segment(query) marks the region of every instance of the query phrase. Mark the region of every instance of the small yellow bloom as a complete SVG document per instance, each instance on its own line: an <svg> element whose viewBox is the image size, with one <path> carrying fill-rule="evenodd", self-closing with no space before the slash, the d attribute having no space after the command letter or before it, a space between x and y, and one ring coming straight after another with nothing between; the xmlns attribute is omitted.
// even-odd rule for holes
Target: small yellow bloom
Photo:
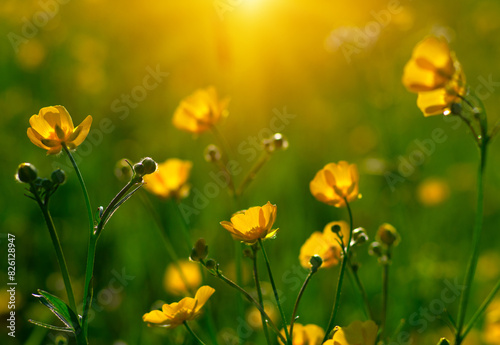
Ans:
<svg viewBox="0 0 500 345"><path fill-rule="evenodd" d="M201 285L202 279L200 269L200 264L186 260L180 260L177 267L173 262L166 269L164 277L164 287L167 292L177 295L184 295L197 289ZM179 267L182 272L184 279L180 276Z"/></svg>
<svg viewBox="0 0 500 345"><path fill-rule="evenodd" d="M491 345L500 345L500 299L497 298L490 304L487 310L485 315L484 330L483 337L486 344Z"/></svg>
<svg viewBox="0 0 500 345"><path fill-rule="evenodd" d="M325 334L324 330L320 327L313 324L309 324L304 326L298 323L294 323L292 345L320 345ZM284 329L280 332L285 337ZM278 338L280 344L284 344L283 343L280 338ZM289 325L287 329L290 329Z"/></svg>
<svg viewBox="0 0 500 345"><path fill-rule="evenodd" d="M337 222L331 222L326 225L322 233L320 232L314 232L306 241L302 246L300 252L299 259L302 266L307 269L311 267L309 261L313 255L317 255L321 257L323 261L321 268L327 268L338 264L340 260L342 251L338 241L339 241L338 235L331 231L332 226L336 225L340 226L344 245L346 245L349 237L349 225L344 221L339 221Z"/></svg>
<svg viewBox="0 0 500 345"><path fill-rule="evenodd" d="M143 315L143 321L148 323L153 326L158 326L163 327L174 328L182 324L183 322L195 319L201 314L201 309L215 291L216 290L209 286L202 286L197 292L194 298L188 297L183 298L179 303L164 304L161 311L157 310L152 311Z"/></svg>
<svg viewBox="0 0 500 345"><path fill-rule="evenodd" d="M247 311L246 319L248 323L252 328L257 329L262 329L262 324L261 313L257 307L252 306L248 312ZM269 317L270 317L273 322L278 322L278 312L276 308L273 303L268 301L264 301L264 310Z"/></svg>
<svg viewBox="0 0 500 345"><path fill-rule="evenodd" d="M175 111L173 118L173 123L176 128L193 133L200 133L208 130L218 122L222 118L227 117L227 109L229 102L229 98L225 98L221 100L218 99L217 93L214 87L212 86L205 89L199 89L189 96L182 100L180 104Z"/></svg>
<svg viewBox="0 0 500 345"><path fill-rule="evenodd" d="M345 161L339 161L338 164L334 163L329 163L315 175L314 179L310 183L310 190L313 196L318 200L327 204L337 207L345 206L344 197L348 202L355 200L359 194L358 183L359 185L359 176L356 164L350 164Z"/></svg>
<svg viewBox="0 0 500 345"><path fill-rule="evenodd" d="M75 128L71 117L65 107L59 106L44 107L40 110L38 115L32 115L29 121L31 127L27 129L27 134L32 143L41 148L47 150L47 155L60 153L63 143L71 150L76 149L85 139L89 132L92 121L92 118L89 114L80 125Z"/></svg>
<svg viewBox="0 0 500 345"><path fill-rule="evenodd" d="M333 338L325 342L323 345L375 345L376 338L378 330L378 326L371 320L363 322L359 321L353 321L349 326L345 327L337 327L337 330L334 334Z"/></svg>
<svg viewBox="0 0 500 345"><path fill-rule="evenodd" d="M405 67L402 81L405 87L411 92L418 93L417 105L426 116L442 114L450 111L451 104L460 101L459 96L465 95L465 76L459 62L451 51L445 39L431 36L418 43L413 52L412 57Z"/></svg>
<svg viewBox="0 0 500 345"><path fill-rule="evenodd" d="M143 178L146 183L143 188L162 198L167 198L174 197L178 199L187 197L189 193L190 187L187 183L192 165L191 161L185 161L178 159L169 159L158 165L157 169L154 173L144 176Z"/></svg>
<svg viewBox="0 0 500 345"><path fill-rule="evenodd" d="M274 237L278 229L271 229L275 221L277 209L276 205L272 205L268 200L268 203L261 207L252 207L246 210L238 212L232 216L230 222L226 221L219 222L223 227L230 232L234 239L249 244L253 244L259 240L257 239L266 239Z"/></svg>
<svg viewBox="0 0 500 345"><path fill-rule="evenodd" d="M435 206L440 204L449 198L450 193L450 189L448 184L446 180L437 178L428 178L421 183L420 183L417 189L418 200L425 206Z"/></svg>

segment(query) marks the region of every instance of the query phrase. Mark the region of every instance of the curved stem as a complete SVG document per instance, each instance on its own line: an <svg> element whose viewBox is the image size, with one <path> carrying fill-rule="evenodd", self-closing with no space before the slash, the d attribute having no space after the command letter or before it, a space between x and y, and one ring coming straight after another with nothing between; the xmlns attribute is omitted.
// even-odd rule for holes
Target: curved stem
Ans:
<svg viewBox="0 0 500 345"><path fill-rule="evenodd" d="M386 325L388 302L388 292L389 270L389 263L387 262L383 265L382 276L382 306L381 317L380 338L384 339L383 338L386 331ZM388 252L387 254L389 258L390 257L390 253ZM388 251L390 250L389 248Z"/></svg>
<svg viewBox="0 0 500 345"><path fill-rule="evenodd" d="M289 334L285 315L281 305L279 295L275 284L270 265L266 252L261 239L259 237L258 241L264 257L266 264L270 281L271 283L277 305L280 312L283 324L283 327L285 332L285 336L287 340L286 344L291 344L291 340Z"/></svg>
<svg viewBox="0 0 500 345"><path fill-rule="evenodd" d="M479 252L480 236L482 228L483 220L483 177L486 163L487 141L483 142L480 148L480 159L477 180L477 204L474 229L472 243L473 241L472 253L467 268L466 275L464 281L464 289L461 296L457 321L457 329L455 337L456 341L455 340L456 345L460 345L464 338L462 332L464 325L467 307L470 295L471 287L475 273L479 256Z"/></svg>
<svg viewBox="0 0 500 345"><path fill-rule="evenodd" d="M97 241L97 236L91 233L88 248L86 268L84 291L84 305L82 319L82 326L83 332L86 337L88 328L88 314L92 303L93 293L93 275L95 260L95 256Z"/></svg>
<svg viewBox="0 0 500 345"><path fill-rule="evenodd" d="M180 207L179 206L179 200L176 200L172 199L173 201L173 205L174 207L177 211L179 218L181 218L182 226L182 232L186 245L188 252L189 254L193 246L191 241L190 232L189 234L190 227L184 216L181 211Z"/></svg>
<svg viewBox="0 0 500 345"><path fill-rule="evenodd" d="M245 190L248 186L255 178L257 174L265 164L265 163L269 161L271 155L268 151L264 150L263 153L260 158L251 169L245 177L236 191L236 195L238 196L242 195Z"/></svg>
<svg viewBox="0 0 500 345"><path fill-rule="evenodd" d="M357 272L357 269L354 268L350 260L349 260L348 264L353 277L354 283L358 288L362 299L361 303L362 303L364 313L366 318L370 320L373 320L367 294L365 289L361 281Z"/></svg>
<svg viewBox="0 0 500 345"><path fill-rule="evenodd" d="M33 184L31 184L31 189L40 208L43 214L51 239L53 246L55 250L58 263L59 264L65 287L69 303L70 308L78 315L78 311L76 305L75 299L69 274L65 258L55 226L51 215L47 203L43 203L38 192Z"/></svg>
<svg viewBox="0 0 500 345"><path fill-rule="evenodd" d="M266 309L264 307L262 293L259 278L257 263L257 249L253 246L252 245L253 257L253 271L256 288L257 291L259 304L261 305L262 309ZM263 313L261 311L261 318L263 329L266 339L267 343L270 345L272 344L270 339L269 334L267 327L266 319Z"/></svg>
<svg viewBox="0 0 500 345"><path fill-rule="evenodd" d="M204 345L206 344L195 334L186 321L183 322L183 323L186 328L189 332L196 340L199 344Z"/></svg>
<svg viewBox="0 0 500 345"><path fill-rule="evenodd" d="M353 218L351 209L349 204L347 198L343 198L349 215L349 225L350 229L349 234L349 238L346 247L344 256L342 260L336 291L335 297L334 304L328 325L327 325L323 342L327 340L332 329L334 324L336 315L338 311L344 275L345 273L346 264L348 261L348 257L352 238L353 222Z"/></svg>
<svg viewBox="0 0 500 345"><path fill-rule="evenodd" d="M291 320L290 323L290 338L293 342L293 328L299 304L302 296L311 278L316 271L311 270L305 280L297 297L294 307Z"/></svg>

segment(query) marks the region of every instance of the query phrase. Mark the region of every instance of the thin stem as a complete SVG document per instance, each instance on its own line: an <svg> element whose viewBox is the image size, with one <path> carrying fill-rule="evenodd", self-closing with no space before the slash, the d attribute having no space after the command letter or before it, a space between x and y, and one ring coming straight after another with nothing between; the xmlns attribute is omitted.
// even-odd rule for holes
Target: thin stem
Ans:
<svg viewBox="0 0 500 345"><path fill-rule="evenodd" d="M259 304L261 305L262 309L266 309L264 307L262 293L259 278L257 262L257 250L255 246L252 246L253 256L253 271L256 288L257 291ZM264 314L261 311L261 319L264 333L268 344L271 345L271 341L270 339L266 321Z"/></svg>
<svg viewBox="0 0 500 345"><path fill-rule="evenodd" d="M248 186L255 178L257 174L265 164L265 163L269 161L271 155L268 151L264 150L263 153L260 158L251 169L245 177L236 191L236 195L238 196L242 195L245 190Z"/></svg>
<svg viewBox="0 0 500 345"><path fill-rule="evenodd" d="M286 344L291 344L291 339L290 339L285 315L281 305L279 295L275 284L270 265L267 254L264 247L261 239L259 237L258 241L264 257L266 264L270 281L271 283L277 305L281 315L282 320L285 333L285 336L287 340Z"/></svg>
<svg viewBox="0 0 500 345"><path fill-rule="evenodd" d="M204 345L206 344L195 334L186 321L182 322L190 334L194 337L199 344Z"/></svg>
<svg viewBox="0 0 500 345"><path fill-rule="evenodd" d="M367 319L372 320L373 320L367 294L365 289L360 279L356 268L354 268L351 262L351 260L349 260L348 264L354 280L355 285L358 287L362 299L363 309L364 313Z"/></svg>
<svg viewBox="0 0 500 345"><path fill-rule="evenodd" d="M241 243L236 240L234 246L235 250L235 259L236 279L236 283L240 286L244 285L243 284L242 261L242 252ZM238 313L243 318L245 314L243 300L237 296L237 302L236 300ZM244 345L244 338L243 331L240 326L237 328L239 343Z"/></svg>
<svg viewBox="0 0 500 345"><path fill-rule="evenodd" d="M213 272L213 270L209 270L212 274L220 279L230 286L238 291L249 301L256 306L259 311L264 314L270 326L276 334L282 341L285 345L287 341L276 326L273 321L257 301L246 291L240 286L232 281L228 278L224 276L221 272L217 270L218 271ZM204 261L200 261L205 268L206 268Z"/></svg>
<svg viewBox="0 0 500 345"><path fill-rule="evenodd" d="M474 138L476 144L479 146L481 145L480 137L472 125L471 121L465 117L461 114L457 114L453 113L455 115L459 117L469 128Z"/></svg>
<svg viewBox="0 0 500 345"><path fill-rule="evenodd" d="M88 314L90 307L92 303L93 293L93 275L95 260L95 256L97 241L98 237L91 233L88 249L86 268L84 292L84 305L82 319L82 327L84 335L87 336L88 326Z"/></svg>
<svg viewBox="0 0 500 345"><path fill-rule="evenodd" d="M177 200L172 199L174 207L177 211L179 218L181 218L182 224L182 232L187 248L188 252L190 252L193 246L192 245L191 239L189 231L190 227L183 215L179 206L179 201Z"/></svg>
<svg viewBox="0 0 500 345"><path fill-rule="evenodd" d="M305 280L297 297L294 307L291 320L290 323L290 332L289 336L292 340L293 342L293 329L297 312L299 303L304 292L311 278L316 271L311 270Z"/></svg>
<svg viewBox="0 0 500 345"><path fill-rule="evenodd" d="M328 325L327 326L323 342L327 340L332 329L334 324L336 315L340 304L340 298L345 270L348 259L352 237L353 227L353 218L351 209L349 204L347 198L344 197L344 201L349 215L349 227L350 225L349 238L346 247L344 255L342 261L339 276L335 297L334 304Z"/></svg>
<svg viewBox="0 0 500 345"><path fill-rule="evenodd" d="M383 265L382 274L382 301L381 322L381 326L380 337L383 339L386 329L387 310L388 306L388 298L389 266L390 266L388 262L387 262ZM390 253L387 253L388 257L390 257ZM388 251L390 250L389 248Z"/></svg>
<svg viewBox="0 0 500 345"><path fill-rule="evenodd" d="M466 336L471 330L474 325L481 316L492 301L495 296L500 289L500 282L499 280L493 289L485 300L474 314L469 322L465 328L464 332L463 330L462 338L465 338Z"/></svg>
<svg viewBox="0 0 500 345"><path fill-rule="evenodd" d="M32 182L31 186L31 190L43 214L51 239L53 246L55 250L58 263L59 264L65 287L69 303L70 308L77 314L78 312L75 301L75 299L69 274L65 258L55 226L49 210L47 203L43 203L38 192ZM48 199L45 200L48 202Z"/></svg>
<svg viewBox="0 0 500 345"><path fill-rule="evenodd" d="M88 215L89 225L90 234L92 234L94 230L94 223L91 204L87 189L82 175L75 160L74 159L71 153L67 147L65 143L62 143L62 147L65 152L70 160L76 173L81 186L81 187L85 201L86 206Z"/></svg>
<svg viewBox="0 0 500 345"><path fill-rule="evenodd" d="M456 341L456 345L460 345L464 337L462 333L466 314L467 307L470 295L471 287L475 273L479 256L479 252L480 236L482 228L483 220L483 177L486 163L487 141L480 146L480 159L477 180L477 204L475 222L473 233L473 241L472 253L467 268L466 275L464 281L464 289L461 296L457 321L457 329L455 337Z"/></svg>

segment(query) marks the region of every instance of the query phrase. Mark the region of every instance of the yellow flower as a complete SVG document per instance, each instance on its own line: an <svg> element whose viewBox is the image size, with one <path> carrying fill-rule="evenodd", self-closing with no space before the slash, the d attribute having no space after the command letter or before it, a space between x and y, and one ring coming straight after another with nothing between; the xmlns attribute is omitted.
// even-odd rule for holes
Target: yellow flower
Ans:
<svg viewBox="0 0 500 345"><path fill-rule="evenodd" d="M266 239L274 237L278 229L271 229L276 217L277 207L269 202L267 204L261 207L252 207L246 210L237 213L232 216L230 222L226 221L219 222L223 227L230 232L234 239L249 244L253 244L259 240L257 239Z"/></svg>
<svg viewBox="0 0 500 345"><path fill-rule="evenodd" d="M485 314L484 331L483 335L485 343L492 345L500 345L500 299L497 298L490 304Z"/></svg>
<svg viewBox="0 0 500 345"><path fill-rule="evenodd" d="M163 198L175 197L177 200L188 196L190 187L187 183L192 165L191 161L185 161L178 159L169 159L158 165L158 169L153 173L143 177L146 183L144 186L147 190L156 195Z"/></svg>
<svg viewBox="0 0 500 345"><path fill-rule="evenodd" d="M353 321L349 326L345 327L337 327L337 330L334 334L333 338L325 342L323 345L375 345L376 338L378 330L378 326L371 320L363 322L359 321Z"/></svg>
<svg viewBox="0 0 500 345"><path fill-rule="evenodd" d="M178 262L178 266L172 263L168 266L165 272L164 279L164 287L166 291L172 294L179 295L187 294L190 290L192 291L196 289L201 285L202 280L199 263L197 263L186 260L181 260ZM185 280L181 276L179 270L179 266Z"/></svg>
<svg viewBox="0 0 500 345"><path fill-rule="evenodd" d="M262 329L262 324L261 313L257 307L252 306L248 312L247 311L246 319L248 323L252 328L257 329ZM273 303L268 301L264 301L264 310L273 322L278 322L278 313L276 308Z"/></svg>
<svg viewBox="0 0 500 345"><path fill-rule="evenodd" d="M320 327L313 324L309 324L304 326L298 323L294 323L292 345L320 345L325 334L324 330ZM280 344L284 344L283 343L280 338L278 338ZM285 336L284 330L280 332ZM287 329L290 329L289 325Z"/></svg>
<svg viewBox="0 0 500 345"><path fill-rule="evenodd" d="M355 200L358 196L359 192L358 188L359 178L357 167L355 164L350 164L344 160L337 163L329 163L315 175L314 179L310 183L310 190L313 196L318 200L327 204L337 207L345 206L344 197L348 201Z"/></svg>
<svg viewBox="0 0 500 345"><path fill-rule="evenodd" d="M451 51L445 39L431 36L418 43L413 52L412 57L405 67L402 81L406 88L411 92L418 93L417 105L426 116L436 115L445 113L449 113L451 104L460 101L459 96L465 95L465 76L459 62Z"/></svg>
<svg viewBox="0 0 500 345"><path fill-rule="evenodd" d="M152 311L143 315L143 321L149 323L150 325L163 327L174 328L186 321L192 320L199 316L201 312L201 309L210 297L216 290L209 286L202 286L197 292L194 298L188 297L183 298L179 303L164 304L161 311L157 310Z"/></svg>
<svg viewBox="0 0 500 345"><path fill-rule="evenodd" d="M425 206L435 206L440 204L449 198L450 193L450 189L448 184L446 180L437 178L428 178L421 183L420 183L417 189L418 200Z"/></svg>
<svg viewBox="0 0 500 345"><path fill-rule="evenodd" d="M314 232L306 241L302 246L300 251L299 258L301 265L306 269L311 267L309 261L313 255L317 255L321 257L323 261L321 268L327 268L338 264L341 257L341 249L338 236L331 230L332 226L336 225L340 226L343 237L344 246L347 242L349 237L349 225L344 221L339 221L337 222L331 222L326 225L323 232Z"/></svg>
<svg viewBox="0 0 500 345"><path fill-rule="evenodd" d="M176 128L193 133L200 133L208 130L222 118L227 116L227 109L229 101L229 98L225 98L221 100L218 99L217 93L214 87L212 86L205 89L199 89L189 96L182 100L180 104L175 111L173 118L173 123Z"/></svg>
<svg viewBox="0 0 500 345"><path fill-rule="evenodd" d="M31 127L27 129L27 134L32 143L41 148L47 150L47 155L60 153L63 143L71 150L76 149L85 139L89 132L92 121L91 115L87 116L81 124L75 128L71 117L65 107L59 105L57 106L45 107L40 110L38 115L32 115L29 121Z"/></svg>

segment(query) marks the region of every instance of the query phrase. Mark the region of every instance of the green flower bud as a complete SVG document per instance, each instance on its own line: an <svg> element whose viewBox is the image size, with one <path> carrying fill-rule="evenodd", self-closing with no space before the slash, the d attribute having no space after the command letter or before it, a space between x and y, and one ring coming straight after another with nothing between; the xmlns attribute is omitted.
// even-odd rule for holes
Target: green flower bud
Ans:
<svg viewBox="0 0 500 345"><path fill-rule="evenodd" d="M388 246L396 246L400 242L400 238L399 234L395 228L395 227L390 224L386 223L383 223L379 228L377 234L377 240L382 243Z"/></svg>
<svg viewBox="0 0 500 345"><path fill-rule="evenodd" d="M369 238L368 237L366 233L365 229L361 228L357 228L352 231L352 237L351 246L358 245L362 244L368 241Z"/></svg>
<svg viewBox="0 0 500 345"><path fill-rule="evenodd" d="M18 169L16 175L16 179L21 182L24 183L30 183L34 182L37 178L37 170L34 165L33 165L29 163L23 163L18 166Z"/></svg>
<svg viewBox="0 0 500 345"><path fill-rule="evenodd" d="M315 256L312 256L309 262L310 262L311 266L311 271L314 273L320 268L323 263L323 261L321 257L317 255L313 255Z"/></svg>
<svg viewBox="0 0 500 345"><path fill-rule="evenodd" d="M372 242L369 247L368 252L369 254L373 256L380 257L383 255L383 249L381 244L377 242Z"/></svg>
<svg viewBox="0 0 500 345"><path fill-rule="evenodd" d="M145 172L145 168L141 161L138 163L137 163L133 166L134 170L135 173L140 176L144 176Z"/></svg>
<svg viewBox="0 0 500 345"><path fill-rule="evenodd" d="M66 174L63 170L59 169L55 170L51 173L51 179L53 183L57 185L61 185L65 183L66 181Z"/></svg>
<svg viewBox="0 0 500 345"><path fill-rule="evenodd" d="M204 157L207 162L216 162L220 160L221 158L221 153L219 147L215 145L211 144L205 148L204 155Z"/></svg>
<svg viewBox="0 0 500 345"><path fill-rule="evenodd" d="M205 240L206 239L200 238L195 244L193 248L191 253L190 258L193 261L200 261L205 259L208 255L208 247Z"/></svg>
<svg viewBox="0 0 500 345"><path fill-rule="evenodd" d="M53 188L54 184L51 180L47 179L43 178L45 179L41 179L41 187L42 187L47 190L49 190Z"/></svg>
<svg viewBox="0 0 500 345"><path fill-rule="evenodd" d="M207 260L205 264L207 269L214 269L216 268L218 264L217 263L214 259L210 259L208 260Z"/></svg>
<svg viewBox="0 0 500 345"><path fill-rule="evenodd" d="M145 175L154 173L157 169L157 164L152 158L148 157L141 159L142 166L143 164L144 170L143 175Z"/></svg>

